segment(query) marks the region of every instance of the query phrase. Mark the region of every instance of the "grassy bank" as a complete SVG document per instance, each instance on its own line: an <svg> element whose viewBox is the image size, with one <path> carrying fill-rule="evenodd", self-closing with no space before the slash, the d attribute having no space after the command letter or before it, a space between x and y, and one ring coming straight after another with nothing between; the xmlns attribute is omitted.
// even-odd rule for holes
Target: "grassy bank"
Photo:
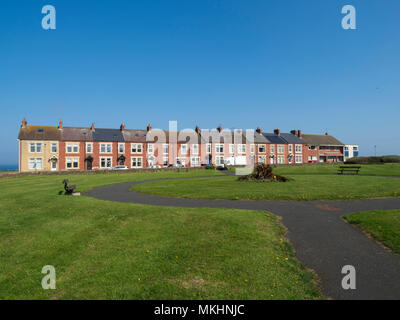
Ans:
<svg viewBox="0 0 400 320"><path fill-rule="evenodd" d="M375 210L371 211L355 213L344 216L347 221L359 227L363 230L367 232L371 235L376 239L381 242L388 247L392 249L394 253L400 254L400 210Z"/></svg>
<svg viewBox="0 0 400 320"><path fill-rule="evenodd" d="M285 231L276 216L265 212L221 209L197 209L167 208L102 201L86 197L58 196L63 176L29 176L25 177L0 179L0 295L0 299L314 299L322 297L316 288L314 275L302 267L296 259L291 247L284 237ZM219 172L205 171L127 174L72 175L68 177L82 191L101 185L152 178L218 174ZM56 268L57 290L45 290L41 289L42 269L43 265L52 265Z"/></svg>

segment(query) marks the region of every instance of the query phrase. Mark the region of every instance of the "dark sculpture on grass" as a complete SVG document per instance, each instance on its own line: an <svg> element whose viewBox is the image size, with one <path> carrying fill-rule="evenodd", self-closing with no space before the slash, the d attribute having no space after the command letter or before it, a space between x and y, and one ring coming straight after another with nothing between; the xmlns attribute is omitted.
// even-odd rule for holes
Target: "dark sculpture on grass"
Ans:
<svg viewBox="0 0 400 320"><path fill-rule="evenodd" d="M273 170L271 166L267 164L260 163L255 166L253 172L250 174L245 176L241 176L237 179L240 181L268 181L285 182L289 180L288 178L278 175L273 173Z"/></svg>
<svg viewBox="0 0 400 320"><path fill-rule="evenodd" d="M76 189L76 185L68 185L69 181L66 179L64 179L62 183L64 184L64 188L66 196L67 195L72 195L75 189Z"/></svg>

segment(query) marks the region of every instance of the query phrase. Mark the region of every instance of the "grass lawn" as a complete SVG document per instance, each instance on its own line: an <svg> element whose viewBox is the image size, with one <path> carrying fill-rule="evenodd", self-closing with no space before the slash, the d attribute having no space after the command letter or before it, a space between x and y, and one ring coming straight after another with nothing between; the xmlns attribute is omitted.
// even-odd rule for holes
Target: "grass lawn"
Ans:
<svg viewBox="0 0 400 320"><path fill-rule="evenodd" d="M400 254L400 210L376 210L372 211L362 212L345 215L344 217L347 221L359 227L370 234L376 239L381 242L388 247L392 249L393 252Z"/></svg>
<svg viewBox="0 0 400 320"><path fill-rule="evenodd" d="M285 166L280 166L275 168L274 171L276 174L285 175L296 175L300 174L304 175L315 174L321 174L326 175L328 174L337 175L338 168L344 164L316 164L314 165ZM360 175L372 175L395 176L400 176L400 163L387 163L383 164L375 164L349 165L352 166L361 166Z"/></svg>
<svg viewBox="0 0 400 320"><path fill-rule="evenodd" d="M0 295L0 299L316 299L323 298L317 289L315 275L302 267L296 259L290 245L284 237L285 231L277 217L267 212L223 209L198 209L168 208L103 201L85 197L59 196L58 191L62 189L61 181L66 176L56 175L0 178ZM146 173L123 173L67 176L72 184L77 184L81 192L100 185L153 178L221 174L217 171L205 171ZM43 290L41 286L43 265L54 265L57 275L57 290Z"/></svg>
<svg viewBox="0 0 400 320"><path fill-rule="evenodd" d="M292 175L290 182L269 182L237 181L237 177L233 176L229 177L222 177L217 179L209 178L182 180L170 180L153 183L152 182L134 186L132 190L140 192L173 197L215 199L284 200L315 200L319 199L330 200L357 199L363 199L383 197L396 197L400 195L400 178L373 177L365 176L321 175Z"/></svg>

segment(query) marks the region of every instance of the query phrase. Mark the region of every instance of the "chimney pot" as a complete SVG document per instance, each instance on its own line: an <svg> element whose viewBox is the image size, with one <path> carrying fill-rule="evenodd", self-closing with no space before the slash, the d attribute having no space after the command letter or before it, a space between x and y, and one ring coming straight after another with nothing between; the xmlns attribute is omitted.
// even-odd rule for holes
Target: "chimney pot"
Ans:
<svg viewBox="0 0 400 320"><path fill-rule="evenodd" d="M196 125L195 132L199 134L200 134L201 131L198 125Z"/></svg>
<svg viewBox="0 0 400 320"><path fill-rule="evenodd" d="M217 127L218 132L221 132L222 131L222 127L220 126Z"/></svg>
<svg viewBox="0 0 400 320"><path fill-rule="evenodd" d="M280 135L280 128L279 130L278 128L274 130L274 134L279 135Z"/></svg>
<svg viewBox="0 0 400 320"><path fill-rule="evenodd" d="M259 127L257 127L256 131L258 134L262 134L262 129Z"/></svg>
<svg viewBox="0 0 400 320"><path fill-rule="evenodd" d="M95 127L93 122L90 129L92 130L90 131L95 131Z"/></svg>
<svg viewBox="0 0 400 320"><path fill-rule="evenodd" d="M301 130L298 130L298 134L297 134L300 139L302 136Z"/></svg>
<svg viewBox="0 0 400 320"><path fill-rule="evenodd" d="M63 124L62 120L59 120L58 130L59 129L63 129Z"/></svg>
<svg viewBox="0 0 400 320"><path fill-rule="evenodd" d="M329 135L327 131L325 134L327 137Z"/></svg>
<svg viewBox="0 0 400 320"><path fill-rule="evenodd" d="M120 127L120 130L123 131L125 130L125 125L123 122Z"/></svg>
<svg viewBox="0 0 400 320"><path fill-rule="evenodd" d="M294 135L297 135L297 131L295 130L291 130L290 133Z"/></svg>
<svg viewBox="0 0 400 320"><path fill-rule="evenodd" d="M25 117L22 121L22 125L21 126L22 128L26 128L27 124L27 121Z"/></svg>
<svg viewBox="0 0 400 320"><path fill-rule="evenodd" d="M151 131L152 128L150 124L148 124L147 128L147 132Z"/></svg>

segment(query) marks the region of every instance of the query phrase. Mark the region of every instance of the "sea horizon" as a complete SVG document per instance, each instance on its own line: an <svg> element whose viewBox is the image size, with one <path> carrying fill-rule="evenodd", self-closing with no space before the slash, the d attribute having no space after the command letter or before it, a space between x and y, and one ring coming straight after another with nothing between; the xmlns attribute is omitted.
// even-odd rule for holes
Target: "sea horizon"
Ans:
<svg viewBox="0 0 400 320"><path fill-rule="evenodd" d="M18 170L18 164L0 164L0 171L13 171Z"/></svg>

